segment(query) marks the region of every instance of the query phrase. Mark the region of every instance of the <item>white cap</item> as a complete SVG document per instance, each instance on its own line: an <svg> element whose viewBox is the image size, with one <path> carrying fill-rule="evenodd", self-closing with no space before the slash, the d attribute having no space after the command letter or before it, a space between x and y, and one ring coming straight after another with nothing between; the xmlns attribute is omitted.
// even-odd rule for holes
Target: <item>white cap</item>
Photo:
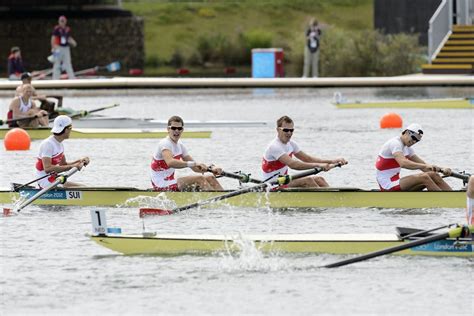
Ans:
<svg viewBox="0 0 474 316"><path fill-rule="evenodd" d="M406 130L409 130L416 133L421 135L422 133L423 135L423 129L421 125L416 123L413 123L406 127Z"/></svg>
<svg viewBox="0 0 474 316"><path fill-rule="evenodd" d="M55 118L53 127L51 131L52 133L56 133L57 134L63 132L63 131L67 126L72 125L72 121L71 118L65 115L59 115L59 116Z"/></svg>

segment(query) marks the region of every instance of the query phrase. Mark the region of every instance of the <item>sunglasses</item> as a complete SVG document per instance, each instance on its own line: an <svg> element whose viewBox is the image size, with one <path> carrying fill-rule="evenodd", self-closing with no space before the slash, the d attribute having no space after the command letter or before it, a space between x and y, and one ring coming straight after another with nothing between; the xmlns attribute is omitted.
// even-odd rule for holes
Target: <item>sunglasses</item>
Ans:
<svg viewBox="0 0 474 316"><path fill-rule="evenodd" d="M167 127L174 131L179 130L177 131L181 131L185 128L181 127L173 126L169 126Z"/></svg>
<svg viewBox="0 0 474 316"><path fill-rule="evenodd" d="M290 132L292 133L294 132L294 128L285 128L279 127L279 129L286 133Z"/></svg>
<svg viewBox="0 0 474 316"><path fill-rule="evenodd" d="M419 134L409 130L408 132L409 132L411 138L415 143L420 141L421 140L421 136L423 133L420 129L419 133L420 132Z"/></svg>

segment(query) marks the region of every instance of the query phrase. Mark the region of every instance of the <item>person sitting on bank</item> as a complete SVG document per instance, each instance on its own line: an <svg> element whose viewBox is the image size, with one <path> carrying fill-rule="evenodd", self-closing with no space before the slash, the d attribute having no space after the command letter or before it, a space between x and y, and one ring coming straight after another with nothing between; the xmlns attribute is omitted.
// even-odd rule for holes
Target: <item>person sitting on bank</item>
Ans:
<svg viewBox="0 0 474 316"><path fill-rule="evenodd" d="M8 58L8 78L11 80L19 80L21 76L21 74L26 71L25 70L22 59L21 54L20 48L15 46L11 48L11 52Z"/></svg>
<svg viewBox="0 0 474 316"><path fill-rule="evenodd" d="M34 88L29 84L23 84L22 87L20 96L14 98L10 104L9 109L8 115L8 119L13 119L30 118L27 119L16 121L16 124L20 127L29 127L48 126L49 122L49 117L47 112L38 108L32 100L32 97L34 93Z"/></svg>
<svg viewBox="0 0 474 316"><path fill-rule="evenodd" d="M429 191L448 191L453 189L446 183L438 173L441 172L448 177L452 171L448 168L444 168L434 165L428 164L415 154L412 146L421 141L424 133L421 125L414 123L405 128L401 135L392 138L383 145L376 161L376 179L382 191L420 191L426 189ZM401 169L418 170L424 171L421 173L415 174L399 178Z"/></svg>
<svg viewBox="0 0 474 316"><path fill-rule="evenodd" d="M183 191L206 190L223 190L215 175L219 175L223 170L213 165L209 166L203 163L196 162L188 152L184 145L181 143L180 138L184 129L184 123L181 117L177 116L172 116L168 121L168 136L159 142L151 164L151 181L155 191ZM194 175L175 178L175 169L182 169L185 168L190 168L197 173L202 173L199 175ZM210 169L214 175L208 175L202 175Z"/></svg>
<svg viewBox="0 0 474 316"><path fill-rule="evenodd" d="M32 98L33 100L37 100L41 102L41 104L40 108L46 110L49 114L50 116L55 110L55 103L48 100L46 95L38 94L34 88L32 84L32 74L28 72L24 72L21 76L22 85L21 83L16 89L15 96L20 96L24 85L26 84L30 84L33 88L33 93ZM62 97L58 96L54 96L54 98L58 99L58 106L61 106L62 101Z"/></svg>
<svg viewBox="0 0 474 316"><path fill-rule="evenodd" d="M332 169L338 164L344 165L348 163L344 158L326 159L318 158L301 151L297 143L291 140L294 130L294 124L292 119L287 116L282 116L277 121L277 137L269 144L264 153L262 161L263 181L276 178L278 176L288 174L288 168L299 170L306 170L314 168L321 168L325 171ZM328 187L329 185L323 177L319 176L310 176L294 180L289 183L287 187L305 187L309 188Z"/></svg>

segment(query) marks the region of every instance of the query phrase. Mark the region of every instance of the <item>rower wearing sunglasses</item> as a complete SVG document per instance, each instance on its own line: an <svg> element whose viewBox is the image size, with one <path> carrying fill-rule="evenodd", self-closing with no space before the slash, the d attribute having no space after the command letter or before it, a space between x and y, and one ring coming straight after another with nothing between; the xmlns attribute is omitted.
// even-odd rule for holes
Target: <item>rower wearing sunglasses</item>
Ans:
<svg viewBox="0 0 474 316"><path fill-rule="evenodd" d="M284 175L288 173L289 168L296 170L306 170L316 168L321 168L326 171L334 168L336 164L344 165L348 163L344 158L328 159L317 158L306 153L301 150L296 142L291 140L294 130L294 124L292 119L287 116L283 116L277 120L277 136L268 146L263 156L262 165L263 177L264 181L275 178L280 175ZM329 186L325 179L320 176L310 176L291 181L287 187L305 187L310 188L325 187Z"/></svg>
<svg viewBox="0 0 474 316"><path fill-rule="evenodd" d="M382 191L420 191L426 188L429 191L453 190L442 178L437 172L443 172L444 175L449 176L452 171L448 168L444 168L434 165L428 164L415 154L412 146L421 140L423 136L423 130L420 124L412 123L400 135L389 140L383 145L376 162L377 175L376 175L377 181ZM424 172L400 178L400 172L401 168L413 170L420 170Z"/></svg>
<svg viewBox="0 0 474 316"><path fill-rule="evenodd" d="M219 168L212 165L211 168L213 175L203 175L208 169L207 164L195 162L185 147L181 142L180 139L184 129L184 123L181 117L177 116L172 116L168 121L167 128L168 136L159 142L157 151L155 153L151 165L151 181L155 191L179 191L202 190L224 190L215 177L223 171ZM189 168L201 175L192 175L175 178L175 169L182 169Z"/></svg>

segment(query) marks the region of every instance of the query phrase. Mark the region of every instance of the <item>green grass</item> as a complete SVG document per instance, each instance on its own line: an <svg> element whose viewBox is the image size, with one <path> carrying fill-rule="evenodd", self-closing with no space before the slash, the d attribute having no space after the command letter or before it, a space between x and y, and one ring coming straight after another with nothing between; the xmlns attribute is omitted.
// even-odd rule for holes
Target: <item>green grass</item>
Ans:
<svg viewBox="0 0 474 316"><path fill-rule="evenodd" d="M284 48L286 61L290 63L300 62L304 46L304 31L309 20L314 17L319 21L324 33L324 27L334 27L350 30L364 30L373 28L373 0L298 0L244 1L161 1L141 0L137 1L123 0L123 7L144 19L145 23L145 51L147 61L154 60L161 64L169 62L173 54L178 50L186 59L196 52L197 38L202 35L222 34L234 41L240 33L256 30L274 33L273 46ZM153 67L148 67L146 71L157 72Z"/></svg>

